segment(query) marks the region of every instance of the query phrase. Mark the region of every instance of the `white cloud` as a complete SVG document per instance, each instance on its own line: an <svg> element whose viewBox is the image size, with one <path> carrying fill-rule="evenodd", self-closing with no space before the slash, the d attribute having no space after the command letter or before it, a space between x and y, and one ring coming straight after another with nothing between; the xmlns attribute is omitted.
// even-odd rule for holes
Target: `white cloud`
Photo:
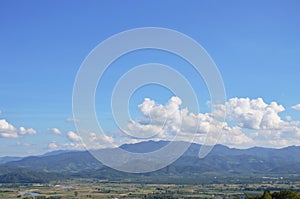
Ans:
<svg viewBox="0 0 300 199"><path fill-rule="evenodd" d="M26 129L24 127L20 127L19 130L20 134L26 134Z"/></svg>
<svg viewBox="0 0 300 199"><path fill-rule="evenodd" d="M276 102L267 103L261 98L254 99L244 98L233 98L228 100L225 106L221 106L213 113L192 113L186 108L181 108L182 104L182 100L178 97L173 97L165 104L159 104L153 100L146 98L138 107L143 115L139 119L131 121L127 124L126 131L140 139L124 135L116 134L99 135L93 132L88 132L85 138L81 133L83 139L87 140L91 143L90 148L106 148L108 143L113 143L109 146L117 146L124 143L134 143L142 141L148 138L155 140L173 140L176 136L179 140L188 141L193 141L200 144L207 143L214 143L218 139L218 143L236 147L264 146L275 147L281 147L291 145L300 145L300 121L294 121L291 116L282 117L281 113L285 111L284 107ZM31 135L38 133L33 128L15 127L4 119L0 119L0 138L17 138L26 135ZM72 131L68 131L67 136L72 143L68 143L59 145L54 142L49 143L48 148L57 149L57 148L68 149L80 149L85 146L79 142L82 137ZM223 114L226 109L227 121L219 121L216 117ZM55 134L61 134L61 131L57 128L47 129ZM71 118L67 118L66 121L73 122L78 122L78 119ZM300 104L292 107L296 110Z"/></svg>
<svg viewBox="0 0 300 199"><path fill-rule="evenodd" d="M60 135L61 133L61 131L57 128L49 128L48 130L53 133L56 134Z"/></svg>
<svg viewBox="0 0 300 199"><path fill-rule="evenodd" d="M66 118L66 122L75 122L75 123L79 122L79 119L75 118Z"/></svg>
<svg viewBox="0 0 300 199"><path fill-rule="evenodd" d="M25 127L19 127L18 129L11 124L6 121L5 119L1 119L0 122L0 137L5 138L18 138L19 136L28 135L32 135L37 133L35 129L31 128L26 129Z"/></svg>
<svg viewBox="0 0 300 199"><path fill-rule="evenodd" d="M82 137L70 130L67 134L68 139L72 142L67 142L62 144L58 144L54 141L48 144L48 148L50 151L54 149L56 150L60 149L65 150L77 150L96 149L105 148L113 146L116 147L120 145L106 144L109 143L113 143L113 138L102 134L98 134L94 132L87 133L86 136L88 137ZM84 140L84 138L87 138L86 143L82 142L79 141Z"/></svg>
<svg viewBox="0 0 300 199"><path fill-rule="evenodd" d="M96 135L98 134L94 132L90 132L89 135L89 140L90 142L94 142L98 141L96 142L103 141L112 143L114 141L112 137L105 135L102 134L98 135Z"/></svg>
<svg viewBox="0 0 300 199"><path fill-rule="evenodd" d="M230 146L243 146L247 147L252 145L254 142L254 140L246 135L243 131L242 128L236 126L232 127L225 126L227 127L225 128L223 128L223 132L220 139L219 143L221 143Z"/></svg>
<svg viewBox="0 0 300 199"><path fill-rule="evenodd" d="M59 148L58 147L58 145L54 142L52 142L48 144L48 148L52 150L55 149Z"/></svg>
<svg viewBox="0 0 300 199"><path fill-rule="evenodd" d="M7 120L1 119L0 122L0 137L5 138L17 138L18 136L17 129L11 124L6 121Z"/></svg>
<svg viewBox="0 0 300 199"><path fill-rule="evenodd" d="M180 98L176 97L172 97L166 104L165 106L155 103L155 101L148 99L150 98L145 98L143 103L138 106L140 110L143 114L143 117L138 121L131 121L127 126L126 131L130 132L131 135L142 138L150 137L154 135L159 134L165 138L167 132L170 134L176 133L180 130L181 120L181 113L180 106L182 102Z"/></svg>
<svg viewBox="0 0 300 199"><path fill-rule="evenodd" d="M72 131L70 131L67 133L67 137L72 141L73 141L77 142L81 140L81 137Z"/></svg>
<svg viewBox="0 0 300 199"><path fill-rule="evenodd" d="M36 134L36 130L32 129L34 128L25 129L24 127L20 127L19 130L19 134L22 135L27 135L25 134L31 135Z"/></svg>
<svg viewBox="0 0 300 199"><path fill-rule="evenodd" d="M158 104L151 100L146 98L139 108L143 114L143 120L130 122L127 127L130 132L138 137L142 137L145 135L155 135L155 139L160 139L171 140L176 136L177 139L184 141L193 141L193 136L195 142L202 144L210 144L214 143L218 140L225 144L242 144L246 142L248 143L252 142L252 139L246 136L242 131L242 127L229 127L227 123L216 119L215 115L207 113L203 114L203 113L196 114L192 113L186 108L180 109L182 102L179 97L173 97L164 105ZM219 140L219 136L221 131L225 132L226 136Z"/></svg>
<svg viewBox="0 0 300 199"><path fill-rule="evenodd" d="M62 150L63 149L74 150L81 150L85 149L85 147L83 143L76 143L70 142L72 143L66 143L61 145Z"/></svg>
<svg viewBox="0 0 300 199"><path fill-rule="evenodd" d="M85 148L84 144L82 143L77 142L73 143L75 142L70 142L62 144L58 144L54 141L48 144L48 149L49 151L58 150L84 150Z"/></svg>
<svg viewBox="0 0 300 199"><path fill-rule="evenodd" d="M153 135L153 139L163 139L172 140L175 135L180 139L184 141L191 141L191 136L195 136L194 141L201 144L205 142L213 143L218 139L218 143L237 147L264 146L282 147L292 143L296 145L300 145L300 134L299 121L283 120L279 114L286 109L282 106L275 102L267 103L261 98L254 99L244 98L233 98L228 100L226 107L228 122L223 122L216 119L218 115L222 112L222 105L218 110L213 113L200 113L196 114L192 113L186 108L180 110L181 99L177 97L173 97L164 105L158 104L154 101L146 98L143 103L138 106L143 115L142 119L129 122L126 130L138 137L150 136ZM223 134L218 138L220 130Z"/></svg>
<svg viewBox="0 0 300 199"><path fill-rule="evenodd" d="M254 141L254 145L258 146L281 147L291 145L300 145L299 134L300 130L299 125L299 121L292 121L292 118L289 116L286 117L286 121L278 114L282 112L286 109L282 105L278 105L276 102L272 102L269 104L265 103L262 98L254 99L250 100L249 98L233 98L228 101L226 105L227 111L227 115L229 120L238 124L238 126L242 127L244 131L251 130L248 134Z"/></svg>
<svg viewBox="0 0 300 199"><path fill-rule="evenodd" d="M113 137L105 135L101 133L89 132L83 132L81 133L82 137L81 138L83 141L82 147L84 147L84 146L89 149L95 149L116 147L122 144L122 139L118 139L114 140ZM114 143L117 142L118 142L118 144Z"/></svg>
<svg viewBox="0 0 300 199"><path fill-rule="evenodd" d="M300 110L300 104L299 104L292 106L292 109L299 110Z"/></svg>
<svg viewBox="0 0 300 199"><path fill-rule="evenodd" d="M283 121L277 114L285 110L283 106L279 105L275 102L271 102L269 105L265 103L262 98L253 99L251 100L248 98L231 98L226 104L226 113L229 120L236 121L238 125L244 128L253 129L274 129L278 128L282 125Z"/></svg>

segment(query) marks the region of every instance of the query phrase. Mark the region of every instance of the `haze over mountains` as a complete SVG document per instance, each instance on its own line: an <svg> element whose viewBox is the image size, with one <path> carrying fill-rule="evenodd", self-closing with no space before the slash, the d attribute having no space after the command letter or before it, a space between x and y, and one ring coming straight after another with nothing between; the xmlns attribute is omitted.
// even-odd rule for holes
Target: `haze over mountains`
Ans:
<svg viewBox="0 0 300 199"><path fill-rule="evenodd" d="M257 147L246 149L239 149L231 148L221 145L216 145L210 153L203 159L199 159L198 153L201 146L197 144L191 144L188 150L176 161L167 167L155 172L148 173L149 176L180 176L182 177L197 176L205 174L230 174L244 175L255 174L300 174L300 146L292 146L280 149L276 149ZM39 156L34 156L22 158L12 157L0 158L0 181L9 182L19 181L23 179L25 183L27 178L21 175L30 174L30 181L40 181L38 176L42 174L44 180L49 176L53 179L57 174L61 174L60 177L81 177L108 178L114 176L120 177L130 175L125 173L116 171L105 166L98 161L87 151L55 151ZM169 143L166 141L150 141L133 144L125 144L120 147L131 152L142 153L154 151ZM18 173L19 177L15 177Z"/></svg>

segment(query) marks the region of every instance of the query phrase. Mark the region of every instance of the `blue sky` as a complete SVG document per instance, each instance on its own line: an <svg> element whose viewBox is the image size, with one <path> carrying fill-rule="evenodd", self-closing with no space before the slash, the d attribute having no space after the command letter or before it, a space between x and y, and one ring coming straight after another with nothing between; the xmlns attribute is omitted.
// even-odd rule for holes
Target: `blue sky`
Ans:
<svg viewBox="0 0 300 199"><path fill-rule="evenodd" d="M66 122L66 118L72 118L72 91L75 78L81 64L90 51L102 41L115 34L132 28L149 27L161 27L173 29L189 36L201 44L211 56L218 67L223 79L228 99L235 98L248 98L252 99L263 98L265 103L270 104L273 100L286 109L278 114L285 120L285 116L291 116L293 122L300 120L300 111L290 108L300 103L299 85L300 63L299 53L300 49L300 3L296 1L139 1L33 1L6 1L0 2L0 76L0 108L1 112L0 119L4 120L17 129L22 126L28 129L33 128L37 133L25 133L14 138L0 137L0 156L7 155L20 155L37 154L49 150L49 144L53 142L52 149L65 148L69 147L71 131L76 133L74 122ZM200 92L200 106L205 112L206 102L209 98L205 86L199 77L194 77L192 71L186 71L181 68L183 61L166 54L155 52L141 52L119 60L120 65L124 64L131 66L151 61L169 64L186 75L189 80L200 84L193 84ZM165 104L172 94L166 90L157 92L157 88L145 88L135 94L130 106L134 115L138 115L137 105L141 103L144 97L151 97L158 103ZM102 104L95 104L99 108L97 113L99 117L106 119L105 130L114 132L114 126L109 114L105 116L104 112L109 110ZM122 71L112 65L111 74L107 73L106 84L113 84ZM61 131L60 135L52 133L48 128L57 128ZM246 132L254 129L245 129Z"/></svg>

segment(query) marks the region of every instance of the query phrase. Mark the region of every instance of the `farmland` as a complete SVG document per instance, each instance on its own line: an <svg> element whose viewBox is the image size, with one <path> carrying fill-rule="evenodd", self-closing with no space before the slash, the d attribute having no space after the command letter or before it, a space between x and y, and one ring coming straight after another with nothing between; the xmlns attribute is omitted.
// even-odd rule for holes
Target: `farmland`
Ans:
<svg viewBox="0 0 300 199"><path fill-rule="evenodd" d="M246 183L242 182L238 183L208 183L196 184L153 183L143 183L129 179L116 181L111 181L91 179L81 179L60 181L52 182L48 184L1 184L0 189L0 198L71 198L100 198L98 199L105 198L229 198L242 197L246 194L250 196L259 195L265 190L276 191L289 189L299 192L300 190L300 182L288 180L278 180L270 178L262 178L260 183Z"/></svg>

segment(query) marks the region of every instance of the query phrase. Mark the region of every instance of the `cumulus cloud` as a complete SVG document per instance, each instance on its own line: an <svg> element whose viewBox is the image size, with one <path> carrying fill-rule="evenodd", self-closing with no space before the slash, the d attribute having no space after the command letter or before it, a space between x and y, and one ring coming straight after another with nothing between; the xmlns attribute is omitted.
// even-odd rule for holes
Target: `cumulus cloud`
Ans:
<svg viewBox="0 0 300 199"><path fill-rule="evenodd" d="M190 142L191 141L201 144L213 144L217 143L240 148L245 148L253 146L258 146L281 147L291 145L300 145L300 121L293 121L291 117L282 118L280 114L285 111L284 106L274 102L267 103L261 98L254 99L246 98L233 98L228 100L225 105L217 105L212 113L196 113L190 112L188 108L182 107L182 100L178 97L174 96L168 100L167 104L159 104L152 99L146 98L138 107L142 114L138 119L129 121L123 132L117 132L108 136L100 135L93 132L88 133L83 139L88 140L90 148L104 148L108 142L115 146L125 143L135 143L151 139L154 140L178 140ZM68 134L69 139L76 142L80 140L79 136L73 132ZM225 110L227 115L226 121L217 119L224 114Z"/></svg>
<svg viewBox="0 0 300 199"><path fill-rule="evenodd" d="M6 121L5 119L1 119L0 122L0 137L5 138L17 138L21 135L32 135L38 133L33 128L29 128L27 129L23 127L19 127L19 129L18 129L11 124Z"/></svg>
<svg viewBox="0 0 300 199"><path fill-rule="evenodd" d="M60 135L61 133L61 131L57 128L49 128L48 130L53 133L56 134Z"/></svg>
<svg viewBox="0 0 300 199"><path fill-rule="evenodd" d="M18 136L17 129L11 124L6 121L7 120L1 119L0 122L0 137L5 138L17 138Z"/></svg>
<svg viewBox="0 0 300 199"><path fill-rule="evenodd" d="M158 104L154 101L148 98L144 99L143 103L138 106L143 115L141 119L129 122L126 130L136 137L141 137L154 136L150 139L163 139L172 140L175 136L181 140L186 141L192 141L192 137L195 142L202 144L213 143L217 142L222 144L239 147L248 147L257 145L262 146L273 146L277 147L286 146L289 142L300 146L300 134L299 121L285 120L278 114L286 110L284 107L276 102L267 103L261 98L254 99L244 98L235 98L229 99L227 103L212 113L200 113L196 114L192 113L186 108L180 109L182 102L179 97L173 97L164 105ZM226 110L227 118L227 122L217 120L218 116L223 114L222 110Z"/></svg>
<svg viewBox="0 0 300 199"><path fill-rule="evenodd" d="M292 106L292 109L299 110L300 110L300 104L299 104Z"/></svg>
<svg viewBox="0 0 300 199"><path fill-rule="evenodd" d="M143 103L138 106L143 115L140 121L132 121L127 125L128 130L132 133L137 133L136 137L146 137L150 136L154 134L159 134L163 132L175 133L179 131L182 122L181 118L181 114L180 105L183 103L179 97L172 97L165 105L165 106L158 104L154 101L148 98L145 98Z"/></svg>
<svg viewBox="0 0 300 199"><path fill-rule="evenodd" d="M238 122L238 125L244 128L255 129L276 129L280 127L283 123L283 122L278 113L282 112L286 109L282 105L278 105L275 101L268 104L265 103L262 98L253 99L251 100L248 98L231 98L226 104L226 113L229 119L230 120Z"/></svg>
<svg viewBox="0 0 300 199"><path fill-rule="evenodd" d="M299 125L299 121L292 121L292 117L287 116L285 120L278 114L286 110L284 107L275 102L268 104L264 102L262 98L254 99L250 100L249 98L231 98L226 104L227 115L229 120L236 123L240 127L242 127L244 131L248 130L252 133L247 133L254 141L254 145L263 146L277 147L281 147L289 145L300 145L299 134L300 130Z"/></svg>
<svg viewBox="0 0 300 199"><path fill-rule="evenodd" d="M172 140L176 137L177 140L188 141L193 141L202 144L213 144L218 140L223 142L221 143L236 143L241 144L247 142L252 142L252 139L246 136L242 131L242 127L229 127L227 123L223 121L219 121L214 113L200 113L196 114L191 112L186 108L181 109L182 100L178 97L173 97L164 105L158 104L154 101L146 98L143 103L138 106L143 115L142 120L136 121L130 121L127 127L128 130L137 137L142 137L146 135L150 136L151 135L155 136L154 139ZM226 137L220 138L220 132L226 132Z"/></svg>
<svg viewBox="0 0 300 199"><path fill-rule="evenodd" d="M25 129L24 127L20 127L19 130L19 134L22 135L28 134L31 135L36 134L36 130L32 129L34 128Z"/></svg>
<svg viewBox="0 0 300 199"><path fill-rule="evenodd" d="M67 133L67 137L72 141L77 142L81 140L81 137L72 131L70 131Z"/></svg>
<svg viewBox="0 0 300 199"><path fill-rule="evenodd" d="M275 102L266 102L261 98L254 99L246 98L233 98L228 100L225 105L221 105L212 113L196 113L190 112L188 108L182 107L182 100L178 97L174 96L169 99L167 103L163 104L159 104L152 99L146 98L138 107L142 114L142 116L135 120L129 121L125 129L126 133L131 136L112 134L105 135L87 131L87 134L81 134L83 139L90 142L90 148L105 148L107 143L111 143L115 146L125 143L135 143L149 139L156 140L173 140L192 141L201 144L213 144L217 141L218 143L241 148L241 147L260 146L281 147L291 145L300 145L300 121L293 120L291 116L282 117L281 113L285 111L285 107ZM16 127L5 120L1 118L0 123L0 138L16 138L26 135L32 135L38 133L32 128ZM54 142L48 144L48 149L55 149L59 148L70 149L80 149L85 147L81 142L80 144L81 136L72 131L68 131L67 137L71 142L66 144L58 145ZM223 115L226 109L227 121L218 120L218 117ZM61 131L57 128L47 129L55 134L61 134ZM71 118L67 118L66 121L71 122L78 122L78 119ZM291 107L300 111L300 104Z"/></svg>

